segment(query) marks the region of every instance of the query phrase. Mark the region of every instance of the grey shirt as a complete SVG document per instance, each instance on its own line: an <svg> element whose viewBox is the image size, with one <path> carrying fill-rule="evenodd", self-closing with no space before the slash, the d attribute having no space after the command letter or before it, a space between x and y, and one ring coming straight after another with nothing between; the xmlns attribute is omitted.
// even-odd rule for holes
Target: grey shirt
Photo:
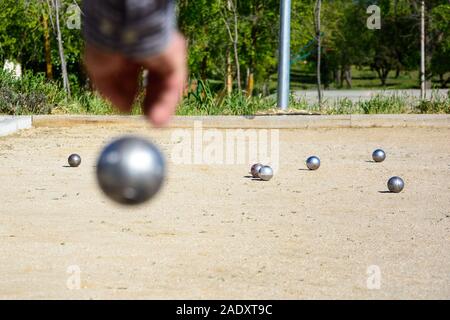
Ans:
<svg viewBox="0 0 450 320"><path fill-rule="evenodd" d="M83 0L83 31L86 42L108 51L120 53L132 59L138 59L145 58L160 53L167 45L175 29L176 20L175 15L175 6L173 0Z"/></svg>

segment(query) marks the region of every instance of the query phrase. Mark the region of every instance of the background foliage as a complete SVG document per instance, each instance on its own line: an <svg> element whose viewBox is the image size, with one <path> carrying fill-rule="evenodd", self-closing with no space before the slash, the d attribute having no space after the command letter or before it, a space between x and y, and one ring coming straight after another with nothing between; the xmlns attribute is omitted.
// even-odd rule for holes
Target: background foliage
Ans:
<svg viewBox="0 0 450 320"><path fill-rule="evenodd" d="M210 94L223 103L228 77L232 80L234 95L253 96L267 96L275 91L279 24L279 0L178 0L177 9L179 27L188 39L190 80L194 89L200 80L208 90L201 93L201 99ZM372 87L417 88L419 84L418 72L420 59L420 0L322 0L322 77L325 88L358 87ZM8 59L22 64L27 84L36 76L36 83L43 83L43 87L31 89L29 99L16 93L17 101L12 98L17 87L11 86L6 89L6 83L12 83L2 74L3 90L0 94L4 112L12 112L14 104L24 100L37 100L34 110L49 111L44 105L60 104L85 105L82 110L98 110L99 98L92 92L82 65L83 44L81 30L68 28L67 24L72 16L68 12L69 6L77 4L81 7L82 0L61 0L61 28L65 55L74 99L70 101L55 94L56 98L47 96L49 88L59 88L61 80L61 66L54 23L48 0L1 0L0 5L0 67ZM313 11L315 0L292 0L292 74L293 88L312 88L315 82L316 54ZM427 0L427 78L434 87L448 87L450 80L450 4L448 0ZM367 7L373 3L381 7L382 30L371 30L366 27L367 17ZM53 79L46 79L45 31L44 18L48 19L50 38L50 62L53 69ZM238 87L236 74L239 65L241 73L240 84L244 92L236 92ZM235 59L233 43L235 39L238 59ZM237 34L232 33L236 22ZM46 95L44 101L39 93ZM185 100L192 101L192 95Z"/></svg>

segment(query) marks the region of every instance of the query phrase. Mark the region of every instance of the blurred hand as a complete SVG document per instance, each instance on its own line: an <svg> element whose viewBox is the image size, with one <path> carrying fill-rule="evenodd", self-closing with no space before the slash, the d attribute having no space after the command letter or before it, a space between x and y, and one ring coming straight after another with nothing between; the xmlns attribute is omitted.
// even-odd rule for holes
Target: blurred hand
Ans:
<svg viewBox="0 0 450 320"><path fill-rule="evenodd" d="M132 60L119 54L106 52L87 44L85 52L85 65L96 89L115 106L122 112L130 112L139 88L139 79L142 69L148 70L148 78L143 110L148 119L156 126L163 126L169 121L175 112L177 105L181 99L187 76L186 56L187 57L185 40L181 34L175 33L165 51L158 55L141 60Z"/></svg>

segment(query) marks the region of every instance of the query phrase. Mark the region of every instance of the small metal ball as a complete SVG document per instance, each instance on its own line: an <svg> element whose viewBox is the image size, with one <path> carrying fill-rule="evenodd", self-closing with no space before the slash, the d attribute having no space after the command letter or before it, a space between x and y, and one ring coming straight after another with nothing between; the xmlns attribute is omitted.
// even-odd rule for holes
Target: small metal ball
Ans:
<svg viewBox="0 0 450 320"><path fill-rule="evenodd" d="M118 139L107 145L100 155L97 165L97 177L99 185L103 192L113 200L119 203L133 205L140 204L152 198L161 188L165 175L165 162L163 156L155 145L142 138L130 136Z"/></svg>
<svg viewBox="0 0 450 320"><path fill-rule="evenodd" d="M68 164L69 162L70 167L78 167L81 163L81 157L77 154L71 154L68 159Z"/></svg>
<svg viewBox="0 0 450 320"><path fill-rule="evenodd" d="M259 171L258 177L262 180L264 181L268 181L272 179L273 175L273 169L269 166L262 166L260 170Z"/></svg>
<svg viewBox="0 0 450 320"><path fill-rule="evenodd" d="M389 179L387 185L390 192L395 193L400 193L404 188L404 180L399 177L396 176Z"/></svg>
<svg viewBox="0 0 450 320"><path fill-rule="evenodd" d="M378 149L373 152L372 157L375 162L382 162L384 161L386 157L386 154L383 150L379 149Z"/></svg>
<svg viewBox="0 0 450 320"><path fill-rule="evenodd" d="M253 178L258 178L258 175L260 170L263 166L262 164L258 163L256 164L254 164L251 168L251 174Z"/></svg>
<svg viewBox="0 0 450 320"><path fill-rule="evenodd" d="M321 163L319 158L315 156L310 156L306 161L306 166L311 170L317 170L320 166Z"/></svg>

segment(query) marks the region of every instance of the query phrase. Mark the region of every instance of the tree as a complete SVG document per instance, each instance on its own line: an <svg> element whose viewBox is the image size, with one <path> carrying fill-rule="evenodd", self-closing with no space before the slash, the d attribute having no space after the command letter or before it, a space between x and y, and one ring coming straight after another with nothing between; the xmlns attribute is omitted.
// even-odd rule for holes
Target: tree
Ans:
<svg viewBox="0 0 450 320"><path fill-rule="evenodd" d="M31 68L36 67L43 62L40 45L41 43L42 27L39 20L40 14L40 7L38 2L19 0L2 0L0 3L0 62L7 59L16 61L27 67Z"/></svg>
<svg viewBox="0 0 450 320"><path fill-rule="evenodd" d="M431 12L433 24L430 27L430 33L432 34L434 41L436 47L432 56L429 68L431 73L438 76L440 81L440 86L445 89L450 82L450 22L450 4L443 3L433 8Z"/></svg>
<svg viewBox="0 0 450 320"><path fill-rule="evenodd" d="M278 38L279 20L279 1L269 0L249 0L244 2L240 2L240 31L241 37L240 56L241 66L246 67L247 71L247 86L246 91L249 96L253 94L255 81L262 84L262 92L269 81L269 76L275 72L277 67L277 52L279 40Z"/></svg>
<svg viewBox="0 0 450 320"><path fill-rule="evenodd" d="M223 39L228 39L228 35L223 24L221 13L221 0L198 0L194 1L182 0L178 2L178 24L180 29L187 39L189 50L188 63L191 77L197 78L199 77L205 80L208 78L225 78L226 68L226 53L229 47L229 43Z"/></svg>
<svg viewBox="0 0 450 320"><path fill-rule="evenodd" d="M391 70L399 76L400 71L418 70L420 66L420 0L314 0L294 0L292 4L291 37L292 64L298 56L309 63L301 65L302 70L317 74L318 88L327 87L333 78L338 88L346 83L348 87L352 86L352 67L371 67L377 74L382 85L388 85L387 80ZM268 93L269 84L276 78L279 25L279 0L178 0L177 5L178 25L187 38L189 49L188 61L191 79L208 80L212 90L231 93L233 86L238 90L245 89L247 95L263 92ZM79 30L67 27L71 17L68 8L75 3L80 5L82 0L0 0L0 65L5 59L18 61L26 72L44 73L60 82L72 92L83 89L86 79L82 66L83 39ZM440 87L448 86L450 67L450 12L448 0L427 0L425 13L426 33L426 79L438 78ZM373 4L380 6L382 15L382 30L368 30L367 25L367 7Z"/></svg>
<svg viewBox="0 0 450 320"><path fill-rule="evenodd" d="M426 70L425 61L425 50L426 46L425 41L425 1L423 0L421 2L421 16L420 21L421 27L420 37L421 49L421 61L420 72L421 94L421 99L424 100L426 96L426 85L425 81L426 73L425 75Z"/></svg>
<svg viewBox="0 0 450 320"><path fill-rule="evenodd" d="M317 51L317 83L318 97L319 105L321 105L322 101L321 79L321 49L322 51L321 44L321 0L316 0L315 11L315 27L316 31Z"/></svg>
<svg viewBox="0 0 450 320"><path fill-rule="evenodd" d="M47 14L43 11L42 18L42 24L44 31L44 48L45 52L46 68L46 75L48 79L53 79L53 70L51 52L50 30L48 22L48 18Z"/></svg>
<svg viewBox="0 0 450 320"><path fill-rule="evenodd" d="M70 98L71 93L69 79L67 69L66 59L65 55L61 29L60 18L60 9L61 5L60 0L51 0L51 3L47 0L48 5L51 17L54 13L55 21L55 26L57 34L56 36L58 45L58 49L60 58L62 75L64 89Z"/></svg>
<svg viewBox="0 0 450 320"><path fill-rule="evenodd" d="M236 78L238 90L241 91L241 78L239 58L238 43L239 39L238 24L238 17L237 0L226 0L223 7L222 12L223 17L222 18L229 36L231 42L233 47L234 57L236 68ZM231 12L231 16L227 13Z"/></svg>

